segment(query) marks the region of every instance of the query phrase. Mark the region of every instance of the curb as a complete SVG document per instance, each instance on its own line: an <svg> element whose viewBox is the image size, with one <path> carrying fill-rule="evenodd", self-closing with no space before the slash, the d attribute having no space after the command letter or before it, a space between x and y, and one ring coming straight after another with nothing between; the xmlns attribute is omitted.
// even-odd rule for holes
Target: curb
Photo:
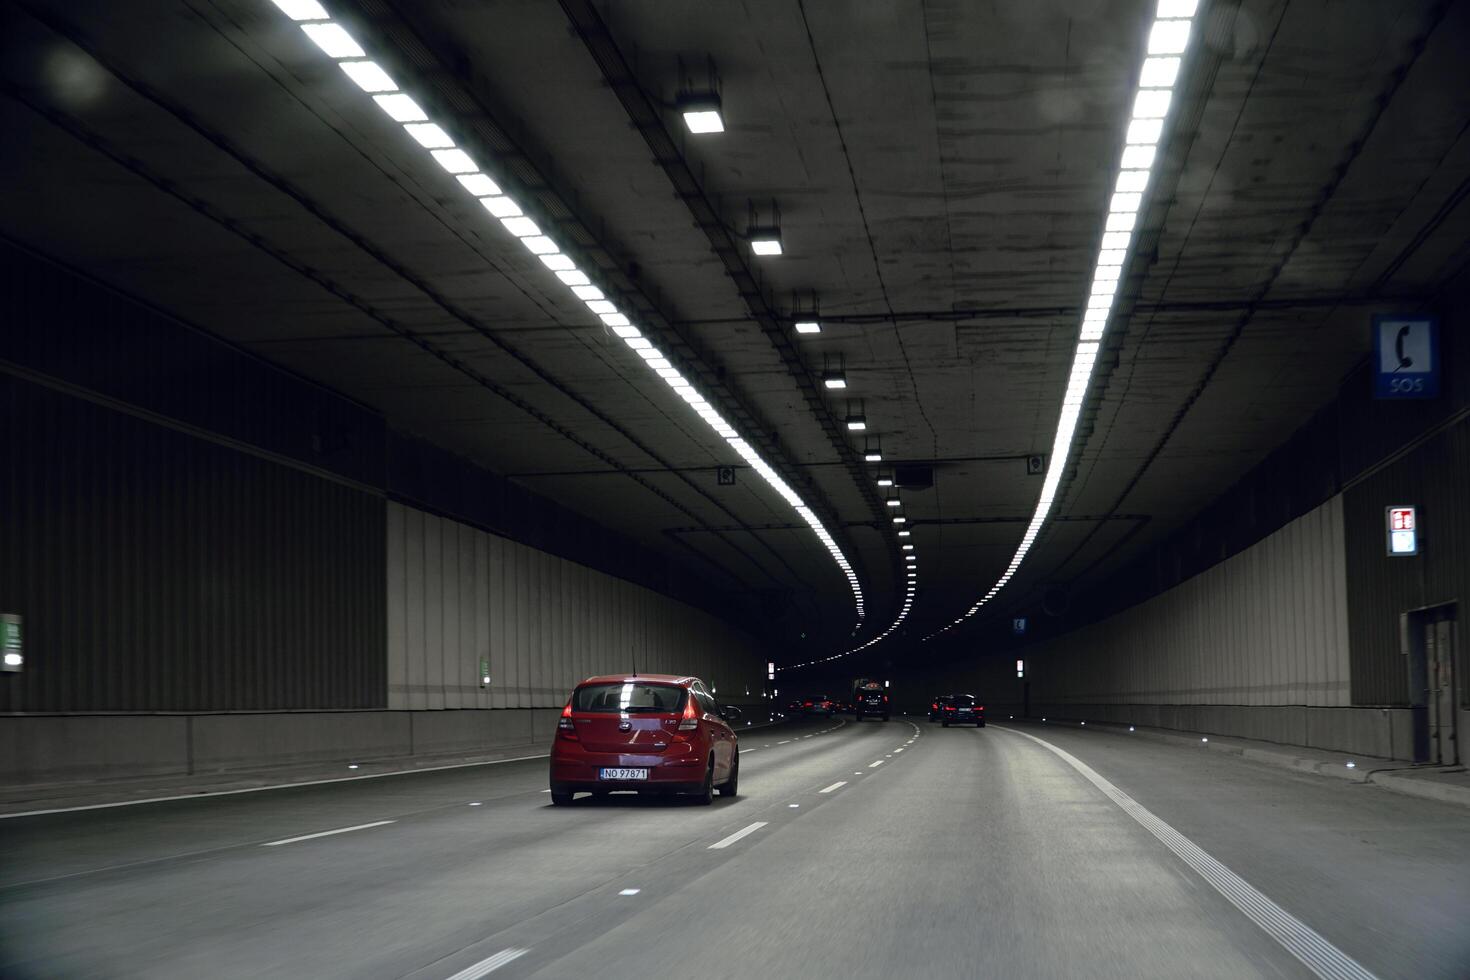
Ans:
<svg viewBox="0 0 1470 980"><path fill-rule="evenodd" d="M1409 767L1387 759L1369 758L1350 769L1343 763L1302 756L1287 747L1280 749L1259 748L1223 742L1204 741L1208 736L1193 737L1150 730L1128 730L1128 726L1109 723L1038 722L1034 719L1018 719L1024 723L1041 727L1086 729L1112 735L1124 734L1181 747L1201 748L1265 764L1352 783L1371 784L1387 791L1470 808L1470 788L1408 776L1407 772L1457 771L1461 767Z"/></svg>

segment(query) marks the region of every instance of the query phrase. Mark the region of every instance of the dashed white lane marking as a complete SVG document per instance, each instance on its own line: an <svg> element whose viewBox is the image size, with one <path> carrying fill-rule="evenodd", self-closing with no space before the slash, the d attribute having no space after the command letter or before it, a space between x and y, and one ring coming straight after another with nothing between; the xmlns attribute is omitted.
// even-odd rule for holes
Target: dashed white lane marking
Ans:
<svg viewBox="0 0 1470 980"><path fill-rule="evenodd" d="M904 747L899 747L894 750L895 754L904 751Z"/></svg>
<svg viewBox="0 0 1470 980"><path fill-rule="evenodd" d="M722 849L726 848L767 825L767 821L757 821L713 844L709 845L708 849Z"/></svg>
<svg viewBox="0 0 1470 980"><path fill-rule="evenodd" d="M843 780L834 783L826 787L819 791L820 793L825 794L830 793L848 784L847 781Z"/></svg>
<svg viewBox="0 0 1470 980"><path fill-rule="evenodd" d="M519 948L507 948L451 976L447 980L476 980L508 964L526 954L530 950Z"/></svg>
<svg viewBox="0 0 1470 980"><path fill-rule="evenodd" d="M325 831L271 842L264 843L260 846L276 846L345 833L391 824L397 821L389 819L348 827Z"/></svg>
<svg viewBox="0 0 1470 980"><path fill-rule="evenodd" d="M882 765L884 760L878 760L869 764L869 768L874 768L878 766Z"/></svg>
<svg viewBox="0 0 1470 980"><path fill-rule="evenodd" d="M543 793L550 793L551 791L549 788L548 789L544 789L539 792Z"/></svg>
<svg viewBox="0 0 1470 980"><path fill-rule="evenodd" d="M627 888L620 890L619 895L622 896L632 896L640 893L641 889L635 888Z"/></svg>
<svg viewBox="0 0 1470 980"><path fill-rule="evenodd" d="M1318 976L1335 980L1376 980L1375 975L1256 889L1171 826L1153 814L1084 763L1064 750L1040 738L1003 726L998 726L1001 730L1027 738L1056 754L1096 787L1193 869L1223 896Z"/></svg>
<svg viewBox="0 0 1470 980"><path fill-rule="evenodd" d="M787 744L791 740L786 740L777 743L778 745L782 745Z"/></svg>

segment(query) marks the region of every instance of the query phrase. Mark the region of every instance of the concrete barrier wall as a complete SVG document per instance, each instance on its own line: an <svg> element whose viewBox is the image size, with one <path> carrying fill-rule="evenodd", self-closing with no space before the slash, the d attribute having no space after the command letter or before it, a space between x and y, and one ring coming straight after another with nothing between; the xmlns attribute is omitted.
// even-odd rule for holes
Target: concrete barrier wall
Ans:
<svg viewBox="0 0 1470 980"><path fill-rule="evenodd" d="M154 715L0 716L0 781L10 785L273 769L318 764L404 760L452 756L473 757L523 749L529 754L547 750L559 713L553 709L468 710L308 712Z"/></svg>

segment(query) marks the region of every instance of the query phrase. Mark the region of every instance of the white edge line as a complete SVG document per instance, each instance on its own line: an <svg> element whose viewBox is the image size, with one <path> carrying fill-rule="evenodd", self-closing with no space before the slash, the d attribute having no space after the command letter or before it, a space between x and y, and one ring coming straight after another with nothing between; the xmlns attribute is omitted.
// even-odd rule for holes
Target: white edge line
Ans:
<svg viewBox="0 0 1470 980"><path fill-rule="evenodd" d="M1080 760L1055 745L1028 733L997 725L1000 730L1027 738L1056 754L1154 836L1178 858L1189 866L1230 903L1318 976L1335 980L1377 980L1376 976L1304 923L1297 919L1177 830L1155 815Z"/></svg>
<svg viewBox="0 0 1470 980"><path fill-rule="evenodd" d="M448 980L476 980L504 966L526 954L530 950L519 948L507 948L451 976Z"/></svg>
<svg viewBox="0 0 1470 980"><path fill-rule="evenodd" d="M726 848L767 825L767 821L757 821L711 845L706 849L721 849Z"/></svg>
<svg viewBox="0 0 1470 980"><path fill-rule="evenodd" d="M550 753L536 755L478 762L455 764L333 778L237 789L216 791L87 805L7 813L0 813L0 819L5 819L129 806L259 792L377 778L491 765L548 758Z"/></svg>
<svg viewBox="0 0 1470 980"><path fill-rule="evenodd" d="M825 794L830 793L848 784L846 780L842 780L834 783L818 792Z"/></svg>
<svg viewBox="0 0 1470 980"><path fill-rule="evenodd" d="M395 820L389 819L364 824L330 830L269 842L263 843L259 846L271 847L351 832L395 823Z"/></svg>

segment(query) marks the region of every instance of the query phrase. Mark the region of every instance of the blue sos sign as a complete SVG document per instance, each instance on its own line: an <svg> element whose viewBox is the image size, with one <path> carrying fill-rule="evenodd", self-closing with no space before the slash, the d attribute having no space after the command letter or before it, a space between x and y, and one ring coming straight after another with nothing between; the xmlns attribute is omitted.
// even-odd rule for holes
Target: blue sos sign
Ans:
<svg viewBox="0 0 1470 980"><path fill-rule="evenodd" d="M1373 316L1374 354L1374 397L1382 399L1423 399L1438 397L1440 380L1437 319L1431 316L1386 314Z"/></svg>

